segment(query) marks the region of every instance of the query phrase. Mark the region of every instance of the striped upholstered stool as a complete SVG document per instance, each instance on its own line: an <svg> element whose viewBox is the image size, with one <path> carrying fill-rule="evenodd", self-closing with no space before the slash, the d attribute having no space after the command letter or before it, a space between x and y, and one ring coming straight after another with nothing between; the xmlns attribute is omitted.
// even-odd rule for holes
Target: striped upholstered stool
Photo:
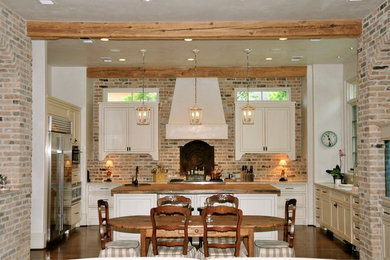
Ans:
<svg viewBox="0 0 390 260"><path fill-rule="evenodd" d="M140 255L139 241L129 240L120 240L118 241L114 241L106 243L105 248L100 251L99 257L139 257Z"/></svg>
<svg viewBox="0 0 390 260"><path fill-rule="evenodd" d="M255 257L295 257L295 252L293 247L293 243L295 232L295 225L296 203L297 203L296 199L291 199L285 202L285 217L286 223L284 227L283 241L281 240L256 240L255 242L254 251Z"/></svg>
<svg viewBox="0 0 390 260"><path fill-rule="evenodd" d="M99 227L99 231L101 242L101 249L99 257L136 257L140 256L140 251L139 242L134 240L126 240L112 241L112 233L110 225L108 225L109 215L109 206L107 201L102 200L98 200L98 205Z"/></svg>
<svg viewBox="0 0 390 260"><path fill-rule="evenodd" d="M208 249L210 258L220 258L233 257L235 254L235 248L230 247L230 248L209 247ZM208 238L209 243L212 244L234 244L235 242L235 238L221 237L223 238ZM247 257L248 253L242 241L240 244L240 248L239 257ZM202 247L198 250L196 258L200 259L204 259L204 247Z"/></svg>

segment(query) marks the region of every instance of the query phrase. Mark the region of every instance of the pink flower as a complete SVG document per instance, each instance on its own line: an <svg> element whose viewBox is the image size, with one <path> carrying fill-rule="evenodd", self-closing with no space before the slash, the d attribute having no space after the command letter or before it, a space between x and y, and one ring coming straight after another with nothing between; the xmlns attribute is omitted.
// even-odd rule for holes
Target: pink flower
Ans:
<svg viewBox="0 0 390 260"><path fill-rule="evenodd" d="M339 151L339 157L344 157L346 155L342 150L341 148Z"/></svg>

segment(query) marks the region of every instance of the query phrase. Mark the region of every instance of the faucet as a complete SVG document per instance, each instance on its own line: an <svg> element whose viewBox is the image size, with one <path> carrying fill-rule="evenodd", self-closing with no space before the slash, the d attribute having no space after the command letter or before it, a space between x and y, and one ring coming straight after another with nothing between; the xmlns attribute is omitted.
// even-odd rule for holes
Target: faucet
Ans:
<svg viewBox="0 0 390 260"><path fill-rule="evenodd" d="M136 174L135 179L133 176L132 181L132 183L136 186L138 186L138 174L139 168L140 167L136 166Z"/></svg>

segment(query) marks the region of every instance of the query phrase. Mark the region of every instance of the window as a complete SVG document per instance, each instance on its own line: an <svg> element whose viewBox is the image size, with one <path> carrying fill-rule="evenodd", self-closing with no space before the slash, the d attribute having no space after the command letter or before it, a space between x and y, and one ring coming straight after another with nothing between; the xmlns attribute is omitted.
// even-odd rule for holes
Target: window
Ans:
<svg viewBox="0 0 390 260"><path fill-rule="evenodd" d="M347 171L355 169L357 166L357 115L358 111L357 106L357 83L356 79L351 79L353 80L346 81L346 133L346 137L347 143L346 141L347 159L347 169L344 169Z"/></svg>
<svg viewBox="0 0 390 260"><path fill-rule="evenodd" d="M156 88L145 88L144 94L145 94L143 98L143 95L142 88L127 89L120 89L114 88L116 89L104 89L103 92L103 98L104 102L140 102L144 100L146 102L158 102L159 100L159 90Z"/></svg>
<svg viewBox="0 0 390 260"><path fill-rule="evenodd" d="M256 89L249 89L249 101L290 101L290 88L274 88L270 89L270 88L259 90L258 88ZM248 99L248 93L247 89L238 88L240 89L235 89L235 94L236 92L235 99L237 101L247 101Z"/></svg>

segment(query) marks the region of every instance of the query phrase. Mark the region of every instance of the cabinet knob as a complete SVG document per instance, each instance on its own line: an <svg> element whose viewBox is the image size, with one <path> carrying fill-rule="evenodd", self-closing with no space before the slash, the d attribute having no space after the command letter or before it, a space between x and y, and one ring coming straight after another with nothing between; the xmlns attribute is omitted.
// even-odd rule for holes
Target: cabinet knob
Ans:
<svg viewBox="0 0 390 260"><path fill-rule="evenodd" d="M337 206L337 202L336 204L335 202L333 206L337 208L338 204Z"/></svg>

